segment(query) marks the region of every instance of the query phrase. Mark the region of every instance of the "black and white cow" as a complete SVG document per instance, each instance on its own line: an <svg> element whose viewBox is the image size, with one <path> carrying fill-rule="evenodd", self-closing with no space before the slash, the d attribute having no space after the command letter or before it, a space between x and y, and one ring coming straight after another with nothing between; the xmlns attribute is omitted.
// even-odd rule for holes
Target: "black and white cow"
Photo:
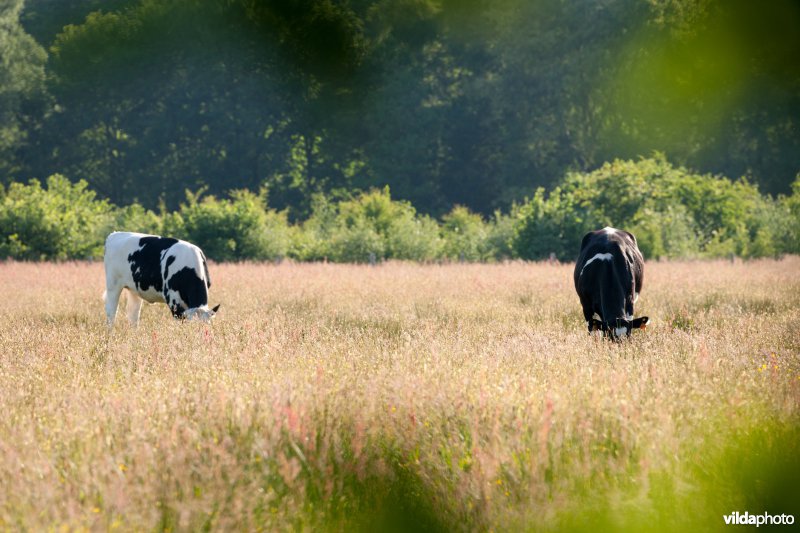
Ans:
<svg viewBox="0 0 800 533"><path fill-rule="evenodd" d="M175 318L209 320L215 315L219 305L212 309L208 308L208 289L211 285L205 256L199 247L185 241L146 234L123 232L113 232L107 237L105 245L104 262L106 278L105 308L109 326L113 325L122 289L128 289L127 315L132 324L138 324L142 302L154 303L162 302L167 304Z"/></svg>
<svg viewBox="0 0 800 533"><path fill-rule="evenodd" d="M574 283L582 305L584 315L589 331L602 331L604 335L616 338L630 335L632 329L644 329L649 322L649 317L634 318L634 305L642 288L644 263L634 235L628 232L607 227L603 229L587 233L582 240L580 252L574 272Z"/></svg>

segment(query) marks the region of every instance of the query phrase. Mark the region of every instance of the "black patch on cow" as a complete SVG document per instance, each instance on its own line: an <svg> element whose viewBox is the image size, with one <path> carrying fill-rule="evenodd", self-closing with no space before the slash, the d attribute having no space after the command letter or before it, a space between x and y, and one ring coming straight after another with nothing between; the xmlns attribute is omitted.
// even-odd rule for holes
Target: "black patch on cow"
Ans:
<svg viewBox="0 0 800 533"><path fill-rule="evenodd" d="M151 286L160 293L163 291L163 279L161 271L161 256L163 252L178 242L177 239L152 236L139 238L140 249L128 255L128 260L130 265L132 276L138 290L142 292L147 291Z"/></svg>
<svg viewBox="0 0 800 533"><path fill-rule="evenodd" d="M167 290L176 291L189 309L191 309L207 305L208 301L207 287L205 285L203 280L199 277L194 269L189 267L184 267L171 275L167 282Z"/></svg>
<svg viewBox="0 0 800 533"><path fill-rule="evenodd" d="M163 279L168 279L168 274L170 265L176 260L175 256L169 256L166 260L163 275Z"/></svg>

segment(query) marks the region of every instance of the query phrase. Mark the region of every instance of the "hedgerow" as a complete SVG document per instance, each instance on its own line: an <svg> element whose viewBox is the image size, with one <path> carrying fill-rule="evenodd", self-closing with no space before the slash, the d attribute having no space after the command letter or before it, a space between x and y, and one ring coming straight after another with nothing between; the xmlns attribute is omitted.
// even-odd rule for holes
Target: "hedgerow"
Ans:
<svg viewBox="0 0 800 533"><path fill-rule="evenodd" d="M101 258L105 235L114 230L163 234L185 239L200 245L210 259L222 261L295 259L299 261L378 262L385 260L440 261L494 261L512 258L573 260L585 232L606 226L622 228L635 234L645 258L710 258L734 255L748 258L800 253L800 175L794 184L791 196L764 196L747 180L697 174L669 163L662 156L636 161L613 161L590 173L570 173L550 192L539 187L530 198L513 206L507 214L497 211L490 220L459 205L437 220L417 211L410 203L392 198L389 189L362 191L337 201L318 194L313 198L311 215L305 220L290 224L287 213L269 208L267 191L234 190L225 199L187 190L185 202L175 211L157 213L134 203L120 208L97 196L83 180L73 183L59 174L48 178L44 187L37 179L0 188L0 256L31 261Z"/></svg>

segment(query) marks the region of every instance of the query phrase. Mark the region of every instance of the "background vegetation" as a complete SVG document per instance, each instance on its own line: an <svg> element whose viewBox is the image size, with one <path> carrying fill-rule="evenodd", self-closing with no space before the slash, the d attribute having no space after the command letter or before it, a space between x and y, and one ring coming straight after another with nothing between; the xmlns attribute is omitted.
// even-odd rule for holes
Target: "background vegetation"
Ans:
<svg viewBox="0 0 800 533"><path fill-rule="evenodd" d="M800 515L800 343L800 257L777 260L648 263L646 284L636 308L654 322L625 343L610 343L588 336L571 280L571 266L538 263L424 265L392 262L375 267L331 264L212 264L212 304L223 303L214 325L175 322L164 305L145 306L139 329L128 328L122 311L112 334L107 331L102 302L103 272L101 263L0 263L0 292L13 295L0 310L0 520L0 529L25 530L216 531L299 530L366 531L728 531L722 515L739 512Z"/></svg>
<svg viewBox="0 0 800 533"><path fill-rule="evenodd" d="M744 176L765 195L789 194L800 167L800 7L792 0L774 0L762 6L745 0L611 0L587 4L544 0L467 1L463 0L207 0L6 0L0 8L0 184L62 174L75 183L82 179L100 197L120 207L136 202L148 209L178 210L187 189L222 198L231 190L269 191L265 202L295 223L311 217L316 193L331 199L389 186L394 198L410 203L420 213L440 219L459 204L488 219L533 196L539 186L550 192L569 174L586 174L618 159L633 160L660 152L675 166L735 179ZM689 204L665 216L688 231L706 231L681 220L697 209ZM378 241L357 223L346 240ZM488 253L472 245L449 253L480 258ZM672 253L674 242L653 243L653 253ZM704 234L689 247L705 251L710 237ZM384 255L400 253L384 242ZM407 254L436 255L427 248Z"/></svg>
<svg viewBox="0 0 800 533"><path fill-rule="evenodd" d="M96 196L83 180L74 185L61 175L52 175L44 186L34 179L27 185L12 183L7 190L0 187L0 257L35 260L101 258L105 236L114 229L178 236L202 246L208 257L217 261L262 260L328 260L336 262L377 262L389 259L424 261L496 261L512 258L573 260L584 232L610 225L634 231L646 258L758 257L800 253L800 180L796 181L790 196L761 195L749 181L695 174L657 158L634 161L613 161L590 173L569 173L561 184L548 193L540 187L531 198L513 206L507 214L498 210L489 219L458 205L437 220L419 212L407 201L393 199L388 188L357 193L338 199L318 193L313 198L308 219L290 223L286 210L278 211L268 205L268 191L235 190L220 199L201 190L195 193L189 191L177 210L155 212L135 203L120 208Z"/></svg>

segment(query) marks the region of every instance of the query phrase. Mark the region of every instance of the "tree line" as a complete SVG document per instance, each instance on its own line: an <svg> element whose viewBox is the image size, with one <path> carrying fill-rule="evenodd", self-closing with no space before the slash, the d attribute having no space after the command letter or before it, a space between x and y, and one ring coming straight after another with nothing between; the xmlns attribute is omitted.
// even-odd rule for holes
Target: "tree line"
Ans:
<svg viewBox="0 0 800 533"><path fill-rule="evenodd" d="M582 237L589 230L612 226L633 231L646 258L763 257L800 252L800 178L794 182L791 195L765 196L750 182L694 173L671 164L661 156L637 161L615 160L590 173L569 173L554 190L537 189L533 197L486 217L458 205L438 219L422 213L407 201L394 199L389 188L358 192L343 200L317 193L312 199L310 217L294 223L288 220L287 211L268 207L268 191L235 190L221 198L202 191L185 191L185 199L176 210L151 210L137 203L119 207L100 197L83 181L74 184L61 175L53 175L43 184L37 180L0 187L0 257L30 260L101 259L104 240L109 231L124 230L175 236L199 244L210 259L217 261L264 260L328 261L373 263L386 260L443 261L501 261L509 258L575 260Z"/></svg>
<svg viewBox="0 0 800 533"><path fill-rule="evenodd" d="M564 175L585 175L609 162L662 153L674 164L708 174L745 178L764 193L789 195L800 165L800 42L796 37L800 8L789 0L757 4L744 0L613 0L589 3L548 0L267 0L7 0L0 9L0 180L4 186L61 173L75 184L82 180L100 197L118 206L136 203L147 209L181 213L181 204L199 206L232 190L268 191L255 197L296 226L319 217L320 198L334 206L388 186L393 198L414 205L414 221L424 214L443 222L457 204L488 220L533 196L543 203L567 200L574 191L568 183L555 192ZM686 205L671 216L678 222L689 216L694 208ZM206 192L194 205L185 198L185 190ZM710 245L705 235L697 253ZM238 206L244 196L226 199ZM384 254L396 253L387 241Z"/></svg>

